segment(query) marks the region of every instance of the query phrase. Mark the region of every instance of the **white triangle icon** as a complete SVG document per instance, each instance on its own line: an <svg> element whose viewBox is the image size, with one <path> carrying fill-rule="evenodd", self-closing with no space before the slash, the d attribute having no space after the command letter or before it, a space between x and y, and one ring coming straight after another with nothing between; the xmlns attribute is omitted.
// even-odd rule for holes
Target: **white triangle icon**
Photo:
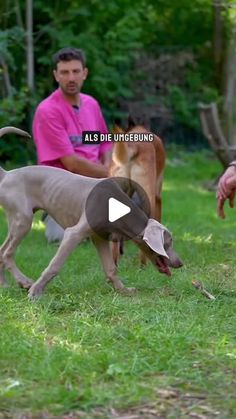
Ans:
<svg viewBox="0 0 236 419"><path fill-rule="evenodd" d="M119 201L114 198L109 198L108 205L108 216L109 222L113 222L121 218L127 214L131 212L131 208Z"/></svg>

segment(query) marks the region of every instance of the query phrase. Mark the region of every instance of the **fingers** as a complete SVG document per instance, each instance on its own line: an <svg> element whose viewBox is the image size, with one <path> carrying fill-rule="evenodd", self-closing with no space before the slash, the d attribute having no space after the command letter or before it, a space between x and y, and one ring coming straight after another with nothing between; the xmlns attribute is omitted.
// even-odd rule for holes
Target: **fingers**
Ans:
<svg viewBox="0 0 236 419"><path fill-rule="evenodd" d="M224 208L224 204L225 200L221 198L220 197L217 201L217 213L220 218L224 219L225 217Z"/></svg>
<svg viewBox="0 0 236 419"><path fill-rule="evenodd" d="M219 183L218 186L217 196L221 196L222 198L226 199L227 195L227 189L226 182L227 178L222 178Z"/></svg>
<svg viewBox="0 0 236 419"><path fill-rule="evenodd" d="M231 209L232 207L233 209L234 205L235 191L236 190L234 190L229 197L229 205Z"/></svg>
<svg viewBox="0 0 236 419"><path fill-rule="evenodd" d="M225 200L222 196L218 196L217 199L217 213L220 218L224 219L225 217L224 206L226 199ZM234 202L236 190L233 190L228 198L229 202L230 209L234 207Z"/></svg>
<svg viewBox="0 0 236 419"><path fill-rule="evenodd" d="M219 196L223 198L223 199L227 199L231 193L236 187L236 178L235 167L229 167L226 171L221 177L218 184L217 193L217 197Z"/></svg>
<svg viewBox="0 0 236 419"><path fill-rule="evenodd" d="M226 200L228 199L230 208L234 208L234 200L236 192L236 177L235 166L230 166L221 177L219 181L216 195L217 199L217 213L219 217L224 218L225 218L224 205Z"/></svg>

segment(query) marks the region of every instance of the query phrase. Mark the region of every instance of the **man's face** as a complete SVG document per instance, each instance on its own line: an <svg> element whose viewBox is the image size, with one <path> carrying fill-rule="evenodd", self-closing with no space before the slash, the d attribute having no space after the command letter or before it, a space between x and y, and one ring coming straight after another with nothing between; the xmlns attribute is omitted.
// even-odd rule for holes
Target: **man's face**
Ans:
<svg viewBox="0 0 236 419"><path fill-rule="evenodd" d="M57 65L57 69L53 71L55 79L58 83L64 94L69 96L73 96L80 92L84 81L87 77L88 72L87 68L83 68L82 63L78 60L73 60L69 61L60 61Z"/></svg>

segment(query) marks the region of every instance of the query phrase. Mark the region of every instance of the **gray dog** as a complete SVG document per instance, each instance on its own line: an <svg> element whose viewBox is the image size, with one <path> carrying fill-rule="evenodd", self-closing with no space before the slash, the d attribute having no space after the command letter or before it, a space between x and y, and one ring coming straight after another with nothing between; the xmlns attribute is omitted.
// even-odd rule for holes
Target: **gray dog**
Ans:
<svg viewBox="0 0 236 419"><path fill-rule="evenodd" d="M24 288L29 289L29 297L33 299L40 296L48 282L57 274L69 255L85 238L90 237L99 254L106 277L116 290L128 293L133 293L134 289L125 287L121 280L117 277L116 268L110 251L109 235L115 233L132 239L144 252L158 270L167 275L171 275L170 267L178 268L183 264L172 248L172 238L170 232L162 225L153 219L149 219L143 211L135 205L113 180L96 179L74 174L64 170L45 166L30 166L8 171L0 169L0 203L5 210L8 218L8 235L0 250L0 285L5 285L4 270L9 270L19 285ZM33 214L40 209L45 210L65 231L63 239L55 255L38 280L34 283L21 272L17 267L14 260L14 255L17 247L23 238L31 229ZM105 204L110 195L130 206L134 215L122 217L120 224L109 223L106 216ZM25 132L13 127L0 128L0 136L7 133L14 133L26 136L30 136ZM99 216L95 217L95 228L91 229L88 219L88 213L91 213L91 208L95 213L99 212ZM91 193L95 187L97 192L94 198L90 199ZM90 208L86 209L87 202L90 202ZM98 211L101 202L102 211Z"/></svg>

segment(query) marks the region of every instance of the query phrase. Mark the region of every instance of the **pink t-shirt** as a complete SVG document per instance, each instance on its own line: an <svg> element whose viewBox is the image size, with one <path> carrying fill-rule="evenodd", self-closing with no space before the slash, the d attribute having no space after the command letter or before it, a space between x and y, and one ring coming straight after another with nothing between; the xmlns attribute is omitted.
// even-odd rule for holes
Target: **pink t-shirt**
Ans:
<svg viewBox="0 0 236 419"><path fill-rule="evenodd" d="M98 162L103 154L111 149L111 143L104 143L93 145L82 144L82 131L99 131L106 134L108 130L98 103L94 98L88 95L80 93L80 105L79 109L75 109L65 99L59 87L57 90L39 104L36 110L33 123L33 135L37 150L38 164L41 164L64 168L58 159L75 154L94 162Z"/></svg>

